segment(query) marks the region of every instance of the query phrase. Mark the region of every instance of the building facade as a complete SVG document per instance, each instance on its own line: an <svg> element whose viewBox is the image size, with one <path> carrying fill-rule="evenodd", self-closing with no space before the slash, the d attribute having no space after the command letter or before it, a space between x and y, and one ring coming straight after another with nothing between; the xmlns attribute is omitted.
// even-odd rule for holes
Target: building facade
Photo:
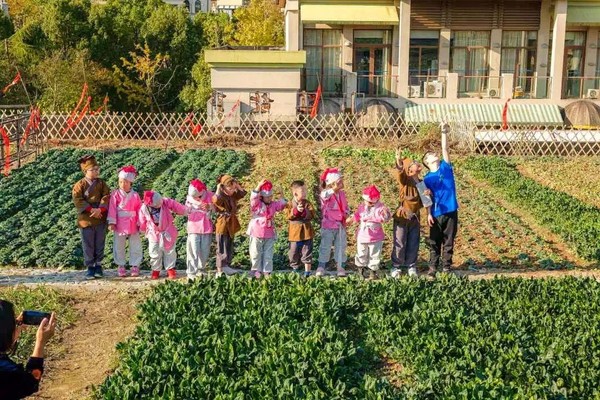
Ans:
<svg viewBox="0 0 600 400"><path fill-rule="evenodd" d="M286 7L286 50L306 50L307 62L303 71L303 89L314 92L320 83L324 92L333 97L355 92L368 97L383 97L400 106L403 99L414 101L501 99L509 98L559 102L570 99L597 98L600 85L600 2L596 0L385 0L363 1L289 0Z"/></svg>

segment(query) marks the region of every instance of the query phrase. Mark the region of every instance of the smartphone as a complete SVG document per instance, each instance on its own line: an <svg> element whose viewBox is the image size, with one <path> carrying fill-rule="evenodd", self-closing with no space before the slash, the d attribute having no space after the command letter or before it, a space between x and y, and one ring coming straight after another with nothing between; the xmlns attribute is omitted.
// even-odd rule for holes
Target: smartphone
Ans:
<svg viewBox="0 0 600 400"><path fill-rule="evenodd" d="M40 324L44 318L46 318L50 319L51 315L50 313L46 312L26 310L27 311L23 311L23 324L26 325L40 325Z"/></svg>

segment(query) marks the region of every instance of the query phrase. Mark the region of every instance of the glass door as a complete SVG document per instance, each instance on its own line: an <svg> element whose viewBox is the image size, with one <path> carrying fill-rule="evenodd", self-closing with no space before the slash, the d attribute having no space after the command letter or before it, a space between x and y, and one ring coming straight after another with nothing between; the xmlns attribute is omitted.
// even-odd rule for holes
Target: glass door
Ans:
<svg viewBox="0 0 600 400"><path fill-rule="evenodd" d="M389 87L390 80L389 71L391 60L391 32L379 30L356 30L354 33L355 44L354 51L354 70L357 74L357 91L368 96L388 96L390 92Z"/></svg>
<svg viewBox="0 0 600 400"><path fill-rule="evenodd" d="M581 92L583 81L584 56L586 32L566 32L564 67L563 73L564 79L563 94L565 98L580 98L582 94Z"/></svg>

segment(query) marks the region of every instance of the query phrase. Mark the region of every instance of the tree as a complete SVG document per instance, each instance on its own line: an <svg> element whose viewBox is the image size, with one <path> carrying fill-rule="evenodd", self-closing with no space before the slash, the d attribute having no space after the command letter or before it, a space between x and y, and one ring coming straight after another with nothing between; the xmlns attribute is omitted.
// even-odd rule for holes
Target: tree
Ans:
<svg viewBox="0 0 600 400"><path fill-rule="evenodd" d="M187 83L180 93L181 108L187 110L193 109L194 110L205 111L207 103L210 97L212 91L211 87L210 68L204 60L204 49L220 47L234 44L234 39L235 27L232 21L227 14L223 13L214 14L202 13L196 15L194 23L200 29L202 40L202 50L193 67L191 73L191 82Z"/></svg>
<svg viewBox="0 0 600 400"><path fill-rule="evenodd" d="M35 70L35 85L40 95L37 102L43 110L64 112L73 108L79 98L84 83L88 83L89 93L93 100L92 105L97 108L102 102L112 83L112 77L110 72L97 63L91 61L87 50L72 50L67 51L57 50L51 53L38 64Z"/></svg>
<svg viewBox="0 0 600 400"><path fill-rule="evenodd" d="M161 0L109 0L104 4L96 3L92 5L89 20L91 35L90 49L92 58L111 70L114 65L121 65L121 57L128 55L131 51L135 51L136 44L143 43L141 32L143 24L149 17L153 9L162 4Z"/></svg>
<svg viewBox="0 0 600 400"><path fill-rule="evenodd" d="M42 0L7 0L10 16L16 30L22 28L29 20L33 19L37 19L41 12L44 1Z"/></svg>
<svg viewBox="0 0 600 400"><path fill-rule="evenodd" d="M52 0L44 7L42 28L54 49L59 49L63 51L74 48L87 48L89 41L89 36L90 32L88 20L91 6L90 0Z"/></svg>
<svg viewBox="0 0 600 400"><path fill-rule="evenodd" d="M3 40L11 36L14 32L14 28L11 20L0 8L0 40Z"/></svg>
<svg viewBox="0 0 600 400"><path fill-rule="evenodd" d="M160 110L160 104L158 100L164 91L168 89L173 75L164 82L161 82L161 78L168 67L169 59L169 55L163 55L159 53L153 56L147 44L142 47L138 45L135 52L130 53L131 60L122 57L122 63L124 70L114 65L114 70L115 76L119 83L116 90L121 94L125 95L129 105L141 107L151 111ZM130 75L134 76L132 79Z"/></svg>
<svg viewBox="0 0 600 400"><path fill-rule="evenodd" d="M284 31L284 17L278 5L269 0L251 0L248 6L237 9L234 13L234 18L236 21L236 28L235 39L238 45L243 46L283 46L285 42Z"/></svg>

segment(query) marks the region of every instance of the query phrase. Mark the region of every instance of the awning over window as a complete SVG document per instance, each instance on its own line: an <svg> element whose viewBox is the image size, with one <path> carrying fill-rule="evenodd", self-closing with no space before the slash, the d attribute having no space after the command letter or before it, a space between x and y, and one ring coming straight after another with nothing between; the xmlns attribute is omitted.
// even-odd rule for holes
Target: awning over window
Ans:
<svg viewBox="0 0 600 400"><path fill-rule="evenodd" d="M567 24L573 25L590 26L600 26L600 5L584 4L577 4L573 5L569 4L567 12Z"/></svg>
<svg viewBox="0 0 600 400"><path fill-rule="evenodd" d="M302 4L300 12L302 22L307 23L318 23L344 25L354 24L373 25L396 25L399 21L398 12L396 6L384 5L328 4Z"/></svg>
<svg viewBox="0 0 600 400"><path fill-rule="evenodd" d="M439 123L443 120L462 121L474 123L478 125L502 125L502 118L503 104L421 104L419 105L408 106L405 110L405 121L413 123L425 123L430 122ZM511 102L508 108L507 117L508 123L518 125L522 124L549 125L563 125L563 119L561 115L560 109L557 105L547 104L515 104Z"/></svg>

